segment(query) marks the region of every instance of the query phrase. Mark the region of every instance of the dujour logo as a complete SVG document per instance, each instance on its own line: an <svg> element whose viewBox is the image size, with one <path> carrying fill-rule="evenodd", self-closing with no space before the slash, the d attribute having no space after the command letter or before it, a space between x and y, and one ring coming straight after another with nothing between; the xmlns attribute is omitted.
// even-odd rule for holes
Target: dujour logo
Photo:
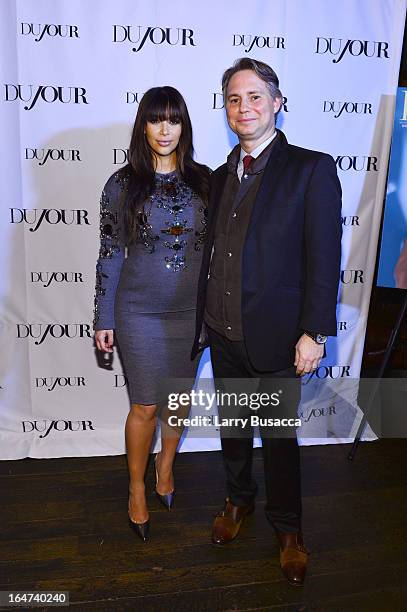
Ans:
<svg viewBox="0 0 407 612"><path fill-rule="evenodd" d="M59 432L64 431L69 431L73 432L94 430L93 422L90 420L53 420L42 419L42 420L27 421L22 421L22 427L23 433L29 433L34 431L41 432L40 438L45 438L49 435L51 431L55 431Z"/></svg>
<svg viewBox="0 0 407 612"><path fill-rule="evenodd" d="M328 366L320 366L309 374L302 384L306 385L314 377L320 379L338 379L350 377L350 365L332 365Z"/></svg>
<svg viewBox="0 0 407 612"><path fill-rule="evenodd" d="M114 387L117 388L127 386L128 382L127 378L125 375L121 374L122 375L115 374L114 377Z"/></svg>
<svg viewBox="0 0 407 612"><path fill-rule="evenodd" d="M26 324L20 323L15 325L17 326L17 338L21 339L32 338L36 338L35 345L40 345L48 338L60 339L63 338L75 339L80 338L91 338L92 336L90 324L82 323L70 323L60 324L46 323Z"/></svg>
<svg viewBox="0 0 407 612"><path fill-rule="evenodd" d="M144 95L144 92L137 92L127 91L126 94L126 103L128 104L132 104L136 103L139 104L143 95Z"/></svg>
<svg viewBox="0 0 407 612"><path fill-rule="evenodd" d="M117 165L118 164L123 164L127 162L128 162L128 160L129 150L127 149L114 148L113 151L113 164Z"/></svg>
<svg viewBox="0 0 407 612"><path fill-rule="evenodd" d="M43 283L43 287L49 287L51 283L83 283L83 273L81 272L41 272L33 271L35 272L31 272L31 283Z"/></svg>
<svg viewBox="0 0 407 612"><path fill-rule="evenodd" d="M329 416L336 415L336 410L334 405L329 406L321 408L312 408L311 410L307 410L299 411L299 416L301 419L302 423L306 423L312 418L316 418Z"/></svg>
<svg viewBox="0 0 407 612"><path fill-rule="evenodd" d="M219 92L213 92L212 95L212 109L216 110L223 109L224 107L223 95ZM284 112L289 112L287 105L287 97L283 97L282 100L282 107L281 107Z"/></svg>
<svg viewBox="0 0 407 612"><path fill-rule="evenodd" d="M82 87L70 86L36 85L5 84L5 101L12 102L18 100L32 104L24 106L24 110L31 110L39 100L50 104L51 103L59 102L65 104L88 104L86 97L86 89Z"/></svg>
<svg viewBox="0 0 407 612"><path fill-rule="evenodd" d="M245 53L249 53L254 47L260 48L279 49L285 49L285 41L284 37L271 35L263 35L241 34L235 34L233 37L233 46L243 46L245 49Z"/></svg>
<svg viewBox="0 0 407 612"><path fill-rule="evenodd" d="M346 53L354 57L360 56L382 58L389 58L388 49L389 43L382 41L353 40L351 39L346 40L341 38L331 38L317 37L316 42L316 54L322 54L329 53L338 57L332 60L333 63L339 63Z"/></svg>
<svg viewBox="0 0 407 612"><path fill-rule="evenodd" d="M378 164L378 159L376 156L354 155L346 155L342 156L338 156L335 158L335 162L338 168L343 171L355 170L356 171L378 171L377 162Z"/></svg>
<svg viewBox="0 0 407 612"><path fill-rule="evenodd" d="M38 165L42 166L50 160L55 161L75 162L77 161L81 162L79 150L65 149L41 149L25 148L25 160L31 160L35 159L38 160Z"/></svg>
<svg viewBox="0 0 407 612"><path fill-rule="evenodd" d="M118 43L129 42L137 46L132 47L132 52L139 52L148 43L155 45L167 44L171 46L179 45L182 46L196 46L193 38L194 34L193 30L188 28L174 27L140 26L142 25L113 25L113 42Z"/></svg>
<svg viewBox="0 0 407 612"><path fill-rule="evenodd" d="M88 211L83 209L28 209L10 208L11 214L10 223L24 223L35 226L29 229L29 231L33 232L37 231L43 222L53 225L61 224L68 225L90 225L88 218Z"/></svg>
<svg viewBox="0 0 407 612"><path fill-rule="evenodd" d="M364 271L361 269L345 269L340 271L340 281L344 284L353 284L364 283L364 276L363 278Z"/></svg>
<svg viewBox="0 0 407 612"><path fill-rule="evenodd" d="M331 112L335 113L334 116L335 119L340 117L343 113L350 114L348 113L363 114L372 114L372 104L365 102L341 102L331 101L325 100L323 104L323 112Z"/></svg>
<svg viewBox="0 0 407 612"><path fill-rule="evenodd" d="M222 93L215 92L212 94L213 98L212 105L212 109L216 109L216 110L224 108L224 104L223 97Z"/></svg>
<svg viewBox="0 0 407 612"><path fill-rule="evenodd" d="M360 226L359 222L359 218L358 214L353 216L342 216L341 219L342 225L345 227L349 227Z"/></svg>
<svg viewBox="0 0 407 612"><path fill-rule="evenodd" d="M52 37L73 38L79 38L78 26L74 25L40 24L35 23L21 22L21 35L35 36L34 37L35 42L40 42L44 36Z"/></svg>
<svg viewBox="0 0 407 612"><path fill-rule="evenodd" d="M85 377L76 376L72 377L35 377L35 388L45 388L49 391L53 391L57 387L67 387L69 388L86 386Z"/></svg>

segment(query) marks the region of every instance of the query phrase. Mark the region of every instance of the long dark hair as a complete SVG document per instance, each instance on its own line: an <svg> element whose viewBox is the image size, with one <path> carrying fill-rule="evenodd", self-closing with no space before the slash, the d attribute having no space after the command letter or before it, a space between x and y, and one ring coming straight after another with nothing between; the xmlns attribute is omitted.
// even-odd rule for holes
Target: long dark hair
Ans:
<svg viewBox="0 0 407 612"><path fill-rule="evenodd" d="M193 160L192 125L184 99L178 90L170 86L150 88L143 96L140 102L133 129L129 149L129 163L122 171L128 175L128 189L124 204L124 221L127 237L130 242L137 236L137 224L138 213L142 211L145 200L152 194L155 184L155 178L154 155L146 139L145 128L148 121L160 121L167 120L180 123L182 128L179 142L176 151L177 169L186 183L201 199L206 206L209 188L209 169Z"/></svg>

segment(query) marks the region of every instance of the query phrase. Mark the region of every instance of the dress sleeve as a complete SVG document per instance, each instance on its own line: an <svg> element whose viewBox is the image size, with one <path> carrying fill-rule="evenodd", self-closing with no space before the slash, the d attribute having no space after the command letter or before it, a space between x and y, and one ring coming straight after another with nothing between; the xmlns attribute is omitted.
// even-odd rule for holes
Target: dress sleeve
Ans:
<svg viewBox="0 0 407 612"><path fill-rule="evenodd" d="M98 260L96 266L96 281L94 305L94 317L93 326L94 330L115 329L114 310L114 305L116 292L124 259L125 244L123 228L121 226L121 217L119 209L119 205L122 195L124 186L118 183L113 174L106 184L102 192L100 200L100 247Z"/></svg>

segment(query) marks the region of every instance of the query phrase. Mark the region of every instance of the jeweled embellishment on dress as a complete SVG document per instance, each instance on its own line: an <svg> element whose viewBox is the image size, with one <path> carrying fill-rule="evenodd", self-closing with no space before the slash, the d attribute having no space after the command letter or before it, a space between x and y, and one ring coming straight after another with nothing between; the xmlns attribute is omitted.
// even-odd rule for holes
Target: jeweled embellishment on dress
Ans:
<svg viewBox="0 0 407 612"><path fill-rule="evenodd" d="M205 241L206 235L206 231L207 217L208 211L206 207L205 206L201 206L198 211L202 214L201 221L202 226L203 226L201 231L196 230L195 234L196 238L197 238L194 245L195 250L198 251L202 248L201 247Z"/></svg>
<svg viewBox="0 0 407 612"><path fill-rule="evenodd" d="M107 274L103 273L101 264L99 261L96 266L96 280L94 302L94 314L93 323L95 326L98 322L100 317L99 297L105 295L106 291L105 287L103 285L103 278L108 278Z"/></svg>
<svg viewBox="0 0 407 612"><path fill-rule="evenodd" d="M182 252L188 243L183 236L194 231L192 227L187 227L188 219L182 218L187 208L192 206L194 192L176 176L172 174L171 178L156 174L156 189L149 199L149 207L146 203L139 219L140 237L143 243L151 254L155 249L155 245L151 242L159 240L159 236L154 235L152 227L148 220L154 207L161 209L170 215L169 219L165 220L166 227L160 230L161 234L167 235L169 239L164 241L163 246L173 251L173 254L164 257L165 264L167 269L176 272L187 267L185 256Z"/></svg>
<svg viewBox="0 0 407 612"><path fill-rule="evenodd" d="M180 256L176 254L171 257L172 258L166 257L165 256L166 268L174 272L176 272L186 267L185 258L184 256Z"/></svg>
<svg viewBox="0 0 407 612"><path fill-rule="evenodd" d="M100 201L100 231L101 243L99 256L103 259L107 258L111 258L114 253L120 251L119 240L119 232L117 214L113 213L109 208L109 199L103 190Z"/></svg>
<svg viewBox="0 0 407 612"><path fill-rule="evenodd" d="M180 204L179 200L179 192L176 183L167 183L166 191L174 203L171 207L166 208L173 218L165 222L168 227L167 229L162 229L160 233L165 233L175 237L173 242L165 241L164 246L176 252L171 257L165 256L166 268L174 272L176 272L186 267L186 263L185 256L179 252L184 250L187 244L186 240L180 238L182 235L193 231L193 228L187 227L188 221L185 219L181 220L179 216L184 212L184 207L191 204L193 192L188 187L185 191L188 195L188 199Z"/></svg>
<svg viewBox="0 0 407 612"><path fill-rule="evenodd" d="M138 224L137 223L138 231L138 237L147 249L149 253L153 253L155 250L155 246L152 242L159 240L159 236L152 233L152 226L148 222L147 214L144 212L139 212L137 216Z"/></svg>

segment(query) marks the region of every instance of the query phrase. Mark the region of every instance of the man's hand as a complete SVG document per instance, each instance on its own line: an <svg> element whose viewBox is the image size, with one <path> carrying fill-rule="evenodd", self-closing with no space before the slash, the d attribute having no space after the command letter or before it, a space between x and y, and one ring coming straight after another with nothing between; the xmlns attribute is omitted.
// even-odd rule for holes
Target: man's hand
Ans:
<svg viewBox="0 0 407 612"><path fill-rule="evenodd" d="M303 334L298 341L296 345L296 352L294 365L296 366L296 374L302 376L311 372L318 368L321 359L324 353L324 345L316 343L312 338L305 334Z"/></svg>
<svg viewBox="0 0 407 612"><path fill-rule="evenodd" d="M113 352L113 348L114 334L112 329L108 330L99 330L95 332L95 340L98 350L109 353Z"/></svg>

